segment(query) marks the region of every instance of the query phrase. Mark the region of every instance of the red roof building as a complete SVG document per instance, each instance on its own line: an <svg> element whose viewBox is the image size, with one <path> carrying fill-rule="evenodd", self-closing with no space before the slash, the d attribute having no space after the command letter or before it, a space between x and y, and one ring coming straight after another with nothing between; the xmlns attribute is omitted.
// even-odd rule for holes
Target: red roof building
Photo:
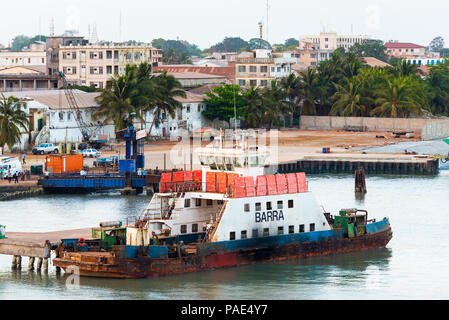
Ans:
<svg viewBox="0 0 449 320"><path fill-rule="evenodd" d="M411 43L399 42L389 42L384 45L386 48L386 52L389 56L393 56L399 58L416 57L421 56L425 56L427 53L427 48L423 46Z"/></svg>

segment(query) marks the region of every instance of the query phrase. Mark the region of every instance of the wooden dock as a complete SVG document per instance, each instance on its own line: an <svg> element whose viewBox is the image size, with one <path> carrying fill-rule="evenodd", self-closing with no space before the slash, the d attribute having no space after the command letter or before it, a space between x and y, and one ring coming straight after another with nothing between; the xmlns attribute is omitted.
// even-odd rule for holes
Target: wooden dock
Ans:
<svg viewBox="0 0 449 320"><path fill-rule="evenodd" d="M51 251L57 247L61 239L77 239L81 238L88 239L91 237L91 228L83 229L43 233L24 233L6 232L6 239L0 240L0 254L13 256L12 268L16 268L20 266L22 257L30 257L28 268L30 270L34 269L34 262L37 257L38 261L38 269L42 266L42 262L44 262L44 269L48 268L48 260L51 256Z"/></svg>

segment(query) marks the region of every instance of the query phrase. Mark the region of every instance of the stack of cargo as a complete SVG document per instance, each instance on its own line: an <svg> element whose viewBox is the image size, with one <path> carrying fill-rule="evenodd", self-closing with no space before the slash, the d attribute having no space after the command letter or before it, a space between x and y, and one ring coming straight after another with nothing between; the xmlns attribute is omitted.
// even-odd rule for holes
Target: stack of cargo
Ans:
<svg viewBox="0 0 449 320"><path fill-rule="evenodd" d="M176 192L197 191L201 190L202 182L202 171L178 171L171 173L163 173L161 177L160 188L160 193Z"/></svg>

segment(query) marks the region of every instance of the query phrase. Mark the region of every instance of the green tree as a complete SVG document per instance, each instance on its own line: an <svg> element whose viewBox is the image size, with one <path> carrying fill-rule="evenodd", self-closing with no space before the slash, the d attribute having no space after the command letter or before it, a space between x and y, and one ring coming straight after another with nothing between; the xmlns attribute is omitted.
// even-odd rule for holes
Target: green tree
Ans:
<svg viewBox="0 0 449 320"><path fill-rule="evenodd" d="M398 78L387 79L385 86L377 94L378 97L375 102L377 107L371 111L371 115L377 115L395 118L408 116L412 113L418 115L422 115L422 108L423 99L420 95L420 91L417 87L416 83L409 77L398 77Z"/></svg>
<svg viewBox="0 0 449 320"><path fill-rule="evenodd" d="M430 67L429 75L426 77L425 81L429 88L434 93L430 100L431 109L432 113L447 116L449 116L449 64L447 61L443 64Z"/></svg>
<svg viewBox="0 0 449 320"><path fill-rule="evenodd" d="M320 100L321 100L326 88L322 86L318 72L315 70L310 68L306 71L300 72L298 77L300 85L300 93L301 99L300 110L299 115L316 115L317 111L316 107Z"/></svg>
<svg viewBox="0 0 449 320"><path fill-rule="evenodd" d="M441 36L437 36L439 37L434 38L429 45L429 49L433 52L439 52L444 48L444 44L445 44L444 40Z"/></svg>
<svg viewBox="0 0 449 320"><path fill-rule="evenodd" d="M19 35L15 37L14 37L11 44L11 50L16 52L20 51L25 47L29 46L29 45L31 42L31 38L27 36L23 35Z"/></svg>
<svg viewBox="0 0 449 320"><path fill-rule="evenodd" d="M206 103L207 107L203 114L206 117L211 120L215 120L216 119L224 121L229 121L230 118L234 118L234 100L236 106L237 118L241 118L245 115L243 109L245 105L245 101L241 92L241 88L237 85L226 84L222 86L216 87L212 90L214 92L208 92L204 93L209 97L203 100Z"/></svg>
<svg viewBox="0 0 449 320"><path fill-rule="evenodd" d="M290 127L293 127L294 115L297 111L299 104L301 88L300 80L293 73L288 76L282 79L280 84L285 92L285 94L289 101L286 102L289 115L290 115Z"/></svg>
<svg viewBox="0 0 449 320"><path fill-rule="evenodd" d="M404 59L397 61L393 66L388 68L391 74L392 74L396 77L401 77L416 76L419 72L419 66L408 61Z"/></svg>
<svg viewBox="0 0 449 320"><path fill-rule="evenodd" d="M222 42L218 43L213 46L208 50L210 53L215 52L238 52L243 49L244 50L248 50L249 44L248 42L239 37L226 37Z"/></svg>
<svg viewBox="0 0 449 320"><path fill-rule="evenodd" d="M281 123L279 121L280 117L287 113L289 110L289 105L286 99L287 97L283 89L278 80L272 80L269 86L262 89L263 113L264 123L269 126L270 130L273 126L277 126Z"/></svg>
<svg viewBox="0 0 449 320"><path fill-rule="evenodd" d="M385 62L390 61L386 53L386 48L381 40L368 40L362 43L357 43L352 46L349 51L361 57L373 57Z"/></svg>
<svg viewBox="0 0 449 320"><path fill-rule="evenodd" d="M3 151L6 144L10 148L8 149L12 149L14 145L20 142L21 138L21 130L28 132L28 120L25 112L21 109L26 107L26 103L20 101L18 98L11 96L6 98L2 93L0 103L0 145Z"/></svg>
<svg viewBox="0 0 449 320"><path fill-rule="evenodd" d="M286 40L285 41L284 46L287 47L299 47L299 41L294 38L290 38Z"/></svg>
<svg viewBox="0 0 449 320"><path fill-rule="evenodd" d="M250 87L243 95L243 100L245 105L242 109L242 114L247 126L251 128L257 128L263 125L264 117L264 107L262 99L262 93L260 88L254 88Z"/></svg>
<svg viewBox="0 0 449 320"><path fill-rule="evenodd" d="M335 84L337 92L333 95L332 99L334 102L333 106L329 114L335 115L348 116L366 116L367 111L373 102L371 98L364 96L363 85L359 79L355 78L345 79L345 85Z"/></svg>

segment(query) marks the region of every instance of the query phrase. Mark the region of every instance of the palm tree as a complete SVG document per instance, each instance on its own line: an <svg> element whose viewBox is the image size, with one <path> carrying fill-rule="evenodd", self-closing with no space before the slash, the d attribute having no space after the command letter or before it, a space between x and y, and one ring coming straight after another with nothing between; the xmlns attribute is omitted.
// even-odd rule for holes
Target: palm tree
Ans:
<svg viewBox="0 0 449 320"><path fill-rule="evenodd" d="M340 114L342 116L365 116L367 111L369 107L372 103L372 99L368 98L363 95L363 90L362 83L355 78L347 79L346 77L345 81L345 85L335 84L337 92L333 95L332 99L334 103L330 113L334 115Z"/></svg>
<svg viewBox="0 0 449 320"><path fill-rule="evenodd" d="M250 88L243 94L243 98L245 105L242 111L244 116L245 121L248 127L255 128L260 127L263 123L264 107L262 101L262 94L261 90L258 86L257 88Z"/></svg>
<svg viewBox="0 0 449 320"><path fill-rule="evenodd" d="M18 98L11 96L7 98L2 94L0 102L0 145L3 151L6 144L11 149L16 143L20 142L22 134L21 132L22 128L25 132L28 132L28 121L25 112L21 109L26 107L26 103L20 101Z"/></svg>
<svg viewBox="0 0 449 320"><path fill-rule="evenodd" d="M277 80L272 80L269 87L262 89L262 93L263 113L264 111L263 117L265 124L268 124L270 129L271 129L273 125L279 125L279 117L284 114L289 110L285 92Z"/></svg>
<svg viewBox="0 0 449 320"><path fill-rule="evenodd" d="M141 120L141 116L137 113L137 108L133 105L133 101L138 95L138 91L132 78L129 73L122 76L116 76L107 82L106 89L102 91L101 95L95 99L99 106L98 111L93 115L93 119L96 120L103 118L105 122L113 121L116 131L124 129L133 124L132 115L134 114Z"/></svg>
<svg viewBox="0 0 449 320"><path fill-rule="evenodd" d="M300 90L301 88L299 79L292 73L289 76L282 79L280 84L282 88L283 88L288 99L288 106L290 117L290 127L293 127L293 120L294 114L297 110L300 98Z"/></svg>
<svg viewBox="0 0 449 320"><path fill-rule="evenodd" d="M151 126L149 132L149 136L156 121L158 123L161 112L168 114L173 118L175 117L175 113L178 108L182 108L182 103L175 99L178 97L186 98L186 92L182 90L182 86L180 82L173 76L166 73L168 72L163 72L158 76L154 78L156 90L154 103L155 107L153 122Z"/></svg>
<svg viewBox="0 0 449 320"><path fill-rule="evenodd" d="M322 97L325 89L320 82L319 76L316 70L310 68L306 71L301 71L298 77L300 88L300 93L302 100L301 102L299 115L307 114L309 115L316 114L316 109L317 103Z"/></svg>
<svg viewBox="0 0 449 320"><path fill-rule="evenodd" d="M402 59L397 62L394 66L389 68L390 72L395 76L400 77L414 76L422 72L419 69L418 65L414 64L413 64L409 61Z"/></svg>
<svg viewBox="0 0 449 320"><path fill-rule="evenodd" d="M411 79L407 77L400 77L398 78L388 79L384 88L376 93L378 97L375 102L377 107L371 111L371 115L377 115L386 116L394 118L401 117L405 117L412 113L420 116L422 112L421 106L425 103L424 98L420 96L419 88L413 83Z"/></svg>

